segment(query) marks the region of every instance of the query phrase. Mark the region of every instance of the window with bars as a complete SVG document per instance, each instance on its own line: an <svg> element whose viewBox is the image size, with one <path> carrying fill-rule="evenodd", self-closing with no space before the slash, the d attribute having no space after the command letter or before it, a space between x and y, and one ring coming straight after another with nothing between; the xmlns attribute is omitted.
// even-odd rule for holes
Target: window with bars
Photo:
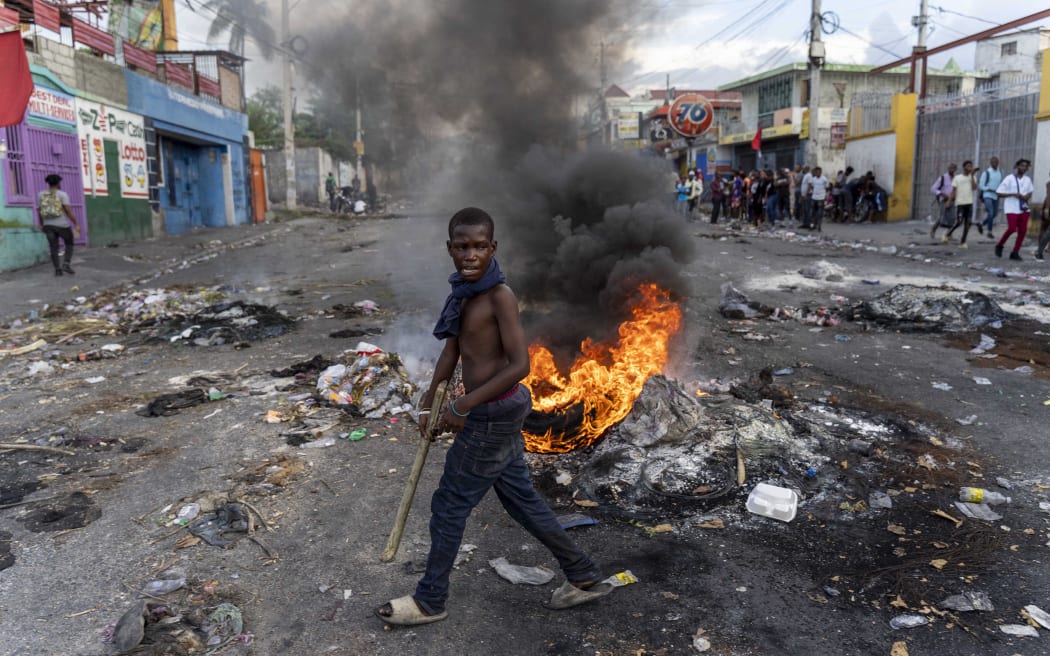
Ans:
<svg viewBox="0 0 1050 656"><path fill-rule="evenodd" d="M1001 44L1001 56L1016 55L1017 53L1017 41L1012 41Z"/></svg>
<svg viewBox="0 0 1050 656"><path fill-rule="evenodd" d="M33 204L28 183L28 160L25 147L25 132L22 125L15 125L6 127L5 132L7 151L4 168L7 185L7 203L12 206Z"/></svg>
<svg viewBox="0 0 1050 656"><path fill-rule="evenodd" d="M786 76L781 78L767 81L761 84L758 91L758 108L759 114L771 113L777 110L792 106L792 80Z"/></svg>

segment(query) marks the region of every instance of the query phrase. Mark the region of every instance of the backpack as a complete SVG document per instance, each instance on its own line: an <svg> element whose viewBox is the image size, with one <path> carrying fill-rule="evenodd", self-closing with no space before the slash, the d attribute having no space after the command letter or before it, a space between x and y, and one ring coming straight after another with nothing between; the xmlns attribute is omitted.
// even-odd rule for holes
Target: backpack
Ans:
<svg viewBox="0 0 1050 656"><path fill-rule="evenodd" d="M55 218L63 216L64 210L62 201L54 191L48 191L41 197L39 211L41 218Z"/></svg>

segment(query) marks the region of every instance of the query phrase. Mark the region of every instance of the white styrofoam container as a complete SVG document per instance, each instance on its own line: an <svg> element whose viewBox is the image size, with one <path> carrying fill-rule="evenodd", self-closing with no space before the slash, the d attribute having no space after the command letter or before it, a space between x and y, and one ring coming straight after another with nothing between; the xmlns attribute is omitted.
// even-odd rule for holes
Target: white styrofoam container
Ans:
<svg viewBox="0 0 1050 656"><path fill-rule="evenodd" d="M796 515L799 498L797 493L793 490L765 483L758 483L750 493L745 506L749 512L786 522L792 521Z"/></svg>

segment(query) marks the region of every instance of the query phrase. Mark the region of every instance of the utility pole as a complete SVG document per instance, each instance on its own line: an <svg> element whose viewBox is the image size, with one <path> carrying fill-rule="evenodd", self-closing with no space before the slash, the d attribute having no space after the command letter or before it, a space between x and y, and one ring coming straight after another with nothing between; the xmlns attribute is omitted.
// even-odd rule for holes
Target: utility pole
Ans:
<svg viewBox="0 0 1050 656"><path fill-rule="evenodd" d="M821 10L821 0L812 0L810 28L809 69L810 73L809 96L809 143L807 149L807 162L811 167L819 165L819 118L820 96L820 70L825 60L825 47L822 41Z"/></svg>
<svg viewBox="0 0 1050 656"><path fill-rule="evenodd" d="M295 150L295 141L292 99L292 71L288 0L282 0L282 48L284 57L283 70L283 102L284 124L284 153L286 173L286 205L289 210L297 210Z"/></svg>
<svg viewBox="0 0 1050 656"><path fill-rule="evenodd" d="M363 145L361 127L361 103L359 81L359 77L355 75L356 124L355 148L356 158L356 177L363 186L364 180L362 173Z"/></svg>
<svg viewBox="0 0 1050 656"><path fill-rule="evenodd" d="M607 144L611 142L610 129L608 122L608 112L606 100L606 95L607 83L605 61L605 50L604 41L600 41L600 81L599 98L601 114L602 130L602 143Z"/></svg>
<svg viewBox="0 0 1050 656"><path fill-rule="evenodd" d="M913 85L911 91L924 96L923 91L926 85L926 65L918 66L920 59L925 63L925 58L928 15L928 0L921 0L920 9L920 15L912 19L913 25L917 27L918 33L916 45L914 49L911 67L911 76L913 80Z"/></svg>

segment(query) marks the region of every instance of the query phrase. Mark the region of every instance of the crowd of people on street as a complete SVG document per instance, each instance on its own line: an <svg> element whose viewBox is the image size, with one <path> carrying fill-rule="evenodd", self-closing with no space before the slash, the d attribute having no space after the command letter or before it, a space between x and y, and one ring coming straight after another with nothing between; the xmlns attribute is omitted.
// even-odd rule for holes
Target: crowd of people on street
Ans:
<svg viewBox="0 0 1050 656"><path fill-rule="evenodd" d="M877 183L872 171L852 178L854 168L848 167L830 178L819 167L797 165L792 169L786 168L745 171L741 170L714 174L709 183L710 223L745 221L757 227L773 228L780 224L820 232L824 218L838 222L860 222L884 219L888 194ZM675 204L678 211L694 220L704 189L703 174L691 168L684 177L674 173Z"/></svg>
<svg viewBox="0 0 1050 656"><path fill-rule="evenodd" d="M703 171L690 168L684 177L676 171L673 175L675 208L690 220L697 220L701 202L705 197L710 203L710 223L730 222L751 224L757 228L784 226L820 232L825 218L837 222L885 221L889 195L878 183L872 170L855 177L853 166L838 171L832 179L819 167L797 165L793 168L742 170L715 173L710 179L706 197ZM1034 189L1033 181L1026 175L1031 163L1026 159L1017 160L1012 173L1005 174L999 169L999 158L992 156L985 171L978 173L971 160L963 161L961 172L952 162L930 187L936 209L929 237L934 240L939 229L945 229L940 241L947 244L960 227L959 248L966 249L971 226L990 239L995 239L995 225L1001 202L1007 228L993 248L1000 258L1010 237L1016 236L1008 259L1021 261L1020 251L1027 233L1031 212L1029 205ZM1050 202L1044 202L1040 212L1041 224L1034 258L1041 261L1050 242ZM1046 197L1050 200L1050 184L1046 182Z"/></svg>
<svg viewBox="0 0 1050 656"><path fill-rule="evenodd" d="M1029 205L1034 189L1033 181L1026 175L1031 161L1022 158L1016 161L1012 172L1005 175L1001 169L998 157L992 156L985 170L978 175L971 160L964 161L960 173L955 163L948 163L945 173L940 174L930 187L937 211L929 233L932 240L940 227L946 229L940 240L948 244L957 228L962 227L959 248L968 248L967 237L978 211L982 209L985 216L975 223L979 233L984 234L990 239L995 239L994 228L1001 200L1006 229L993 248L997 257L1002 257L1009 238L1015 236L1009 259L1021 262L1020 252L1027 234L1031 213ZM1040 212L1041 226L1035 256L1036 260L1043 260L1045 251L1050 239L1050 203L1044 202ZM1045 189L1050 199L1050 180Z"/></svg>

